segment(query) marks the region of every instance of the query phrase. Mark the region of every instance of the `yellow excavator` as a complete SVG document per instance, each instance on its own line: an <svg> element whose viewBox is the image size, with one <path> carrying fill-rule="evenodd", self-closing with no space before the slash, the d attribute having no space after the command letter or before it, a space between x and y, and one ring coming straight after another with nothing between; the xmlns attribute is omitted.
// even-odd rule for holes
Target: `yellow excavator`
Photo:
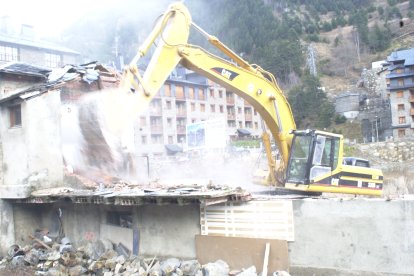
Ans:
<svg viewBox="0 0 414 276"><path fill-rule="evenodd" d="M236 94L251 104L260 115L274 139L278 147L281 159L277 166L272 154L269 135L264 131L263 137L269 168L271 182L276 186L308 192L325 192L370 195L380 196L383 188L383 175L381 170L367 167L344 164L342 135L335 134L317 130L297 130L291 108L285 96L279 87L274 76L257 65L249 63L230 49L215 37L207 33L194 23L188 10L182 2L170 4L167 10L160 18L132 61L124 70L123 87L130 93L134 95L133 101L142 106L148 104L157 93L170 74L179 63L186 68L206 77ZM187 44L191 27L202 34L208 41L226 56L229 60L218 57L195 45ZM156 47L145 71L142 76L137 66L139 59L148 53L154 42ZM277 171L284 173L282 178L277 176Z"/></svg>

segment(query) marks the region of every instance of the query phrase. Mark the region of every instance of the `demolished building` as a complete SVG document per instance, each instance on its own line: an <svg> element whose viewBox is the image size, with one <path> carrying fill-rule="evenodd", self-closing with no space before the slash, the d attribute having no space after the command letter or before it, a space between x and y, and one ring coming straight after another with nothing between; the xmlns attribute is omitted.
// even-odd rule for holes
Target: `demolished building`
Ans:
<svg viewBox="0 0 414 276"><path fill-rule="evenodd" d="M34 229L49 228L50 233L66 233L75 243L110 237L114 243L123 243L130 252L139 253L135 247L139 225L140 254L171 254L181 251L181 257L195 257L194 235L200 233L199 220L200 204L208 205L230 201L245 201L250 199L250 194L242 190L197 183L174 186L157 183L131 181L134 177L125 165L129 159L124 154L121 138L109 135L100 125L98 106L93 100L94 92L103 93L119 86L120 78L118 73L95 62L78 66L68 65L53 71L37 69L22 66L18 68L10 66L1 73L27 76L31 72L37 79L27 87L17 87L0 100L1 129L0 154L2 164L0 173L1 181L0 185L1 209L0 223L8 226L1 228L1 252L7 252L5 246L17 242L30 243L30 235ZM188 243L187 249L177 249ZM127 174L132 177L127 180L123 178ZM121 218L126 224L121 224ZM171 246L165 246L169 241Z"/></svg>

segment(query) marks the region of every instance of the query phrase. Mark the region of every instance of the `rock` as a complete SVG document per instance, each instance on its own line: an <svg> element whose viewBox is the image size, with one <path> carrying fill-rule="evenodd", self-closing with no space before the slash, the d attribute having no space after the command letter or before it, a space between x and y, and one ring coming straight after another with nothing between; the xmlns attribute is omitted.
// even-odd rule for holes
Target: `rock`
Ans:
<svg viewBox="0 0 414 276"><path fill-rule="evenodd" d="M80 265L76 265L76 266L69 268L69 276L76 276L81 275L87 272L87 270L85 268Z"/></svg>
<svg viewBox="0 0 414 276"><path fill-rule="evenodd" d="M114 275L113 272L106 272L102 275L105 276L113 276Z"/></svg>
<svg viewBox="0 0 414 276"><path fill-rule="evenodd" d="M114 249L113 243L110 240L106 239L102 239L101 241L105 249L105 251L112 250Z"/></svg>
<svg viewBox="0 0 414 276"><path fill-rule="evenodd" d="M138 274L140 276L146 276L147 275L146 271L143 267L139 267Z"/></svg>
<svg viewBox="0 0 414 276"><path fill-rule="evenodd" d="M100 259L104 259L106 260L110 259L114 259L119 256L118 255L113 249L112 249L107 250L103 255L101 255Z"/></svg>
<svg viewBox="0 0 414 276"><path fill-rule="evenodd" d="M105 261L105 268L106 268L112 271L113 270L114 270L117 263L115 260L116 259L109 259Z"/></svg>
<svg viewBox="0 0 414 276"><path fill-rule="evenodd" d="M119 274L123 268L122 264L118 263L117 263L115 267L115 271L114 269L115 274Z"/></svg>
<svg viewBox="0 0 414 276"><path fill-rule="evenodd" d="M18 255L14 257L13 257L11 261L11 265L16 267L20 266L24 266L25 264L24 256L22 255Z"/></svg>
<svg viewBox="0 0 414 276"><path fill-rule="evenodd" d="M103 261L94 261L89 265L88 270L94 272L103 268L105 264Z"/></svg>
<svg viewBox="0 0 414 276"><path fill-rule="evenodd" d="M55 261L60 259L61 255L60 252L56 251L51 251L53 252L48 253L47 260L51 261Z"/></svg>
<svg viewBox="0 0 414 276"><path fill-rule="evenodd" d="M181 264L180 268L183 273L183 275L190 276L195 275L197 271L201 269L201 266L198 260L189 260L181 262Z"/></svg>
<svg viewBox="0 0 414 276"><path fill-rule="evenodd" d="M122 265L125 263L126 259L127 258L123 255L118 256L115 260L116 262Z"/></svg>
<svg viewBox="0 0 414 276"><path fill-rule="evenodd" d="M174 272L176 268L180 267L180 260L176 258L171 258L161 262L160 267L163 274L164 275L169 276Z"/></svg>
<svg viewBox="0 0 414 276"><path fill-rule="evenodd" d="M24 257L24 260L28 263L33 266L37 265L39 262L39 251L35 249L31 249Z"/></svg>
<svg viewBox="0 0 414 276"><path fill-rule="evenodd" d="M13 245L9 247L8 251L8 255L11 259L12 258L19 255L25 255L24 250L23 250L18 246L20 245Z"/></svg>
<svg viewBox="0 0 414 276"><path fill-rule="evenodd" d="M94 260L98 260L106 251L105 244L100 240L96 240L98 241L87 243L83 250L88 257Z"/></svg>
<svg viewBox="0 0 414 276"><path fill-rule="evenodd" d="M60 253L62 254L66 252L72 252L73 250L73 248L71 244L68 244L64 245L60 245L59 250Z"/></svg>
<svg viewBox="0 0 414 276"><path fill-rule="evenodd" d="M180 268L176 268L175 272L171 275L176 276L183 276L184 275L181 269Z"/></svg>
<svg viewBox="0 0 414 276"><path fill-rule="evenodd" d="M216 262L207 264L202 266L204 276L227 276L229 273L229 267L227 263L221 260L217 260Z"/></svg>
<svg viewBox="0 0 414 276"><path fill-rule="evenodd" d="M256 267L254 266L252 266L248 268L241 272L242 273L237 274L237 276L257 276Z"/></svg>
<svg viewBox="0 0 414 276"><path fill-rule="evenodd" d="M160 263L158 261L154 261L154 263L150 269L149 270L148 274L151 276L160 276L162 275L161 266L160 268Z"/></svg>
<svg viewBox="0 0 414 276"><path fill-rule="evenodd" d="M122 243L120 243L116 246L115 251L119 254L117 255L122 255L126 257L127 258L129 257L131 252L130 251L130 250L125 247Z"/></svg>

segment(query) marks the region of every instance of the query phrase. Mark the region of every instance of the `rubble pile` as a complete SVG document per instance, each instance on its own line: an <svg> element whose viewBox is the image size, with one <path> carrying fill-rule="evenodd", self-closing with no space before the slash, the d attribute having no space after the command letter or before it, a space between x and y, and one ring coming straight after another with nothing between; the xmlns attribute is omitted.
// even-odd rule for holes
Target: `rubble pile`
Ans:
<svg viewBox="0 0 414 276"><path fill-rule="evenodd" d="M241 271L230 271L228 264L221 260L203 265L196 260L180 260L176 258L170 258L162 260L155 257L151 258L140 258L131 254L122 244L115 245L108 240L100 240L93 242L89 242L77 248L73 246L68 238L61 239L60 243L52 243L48 240L43 240L33 237L33 245L28 245L24 247L14 245L9 248L8 255L0 261L0 271L28 271L29 268L35 275L57 276L64 275L74 276L77 275L94 275L113 276L117 275L140 276L185 276L183 275L212 276L237 275L242 276L257 276L256 268L252 266ZM282 276L290 275L286 272L274 272L273 276L284 275Z"/></svg>

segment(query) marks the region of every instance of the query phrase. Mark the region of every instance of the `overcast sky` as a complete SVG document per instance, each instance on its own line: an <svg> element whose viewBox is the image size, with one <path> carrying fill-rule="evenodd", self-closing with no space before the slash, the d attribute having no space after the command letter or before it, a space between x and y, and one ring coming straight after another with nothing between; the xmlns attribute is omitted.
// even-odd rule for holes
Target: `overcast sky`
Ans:
<svg viewBox="0 0 414 276"><path fill-rule="evenodd" d="M0 16L9 15L16 24L26 24L33 25L39 36L54 36L60 33L64 28L68 26L76 20L83 16L87 16L88 13L99 7L110 5L115 5L115 3L121 1L113 0L72 0L68 1L56 0L2 0L2 4L0 10Z"/></svg>

